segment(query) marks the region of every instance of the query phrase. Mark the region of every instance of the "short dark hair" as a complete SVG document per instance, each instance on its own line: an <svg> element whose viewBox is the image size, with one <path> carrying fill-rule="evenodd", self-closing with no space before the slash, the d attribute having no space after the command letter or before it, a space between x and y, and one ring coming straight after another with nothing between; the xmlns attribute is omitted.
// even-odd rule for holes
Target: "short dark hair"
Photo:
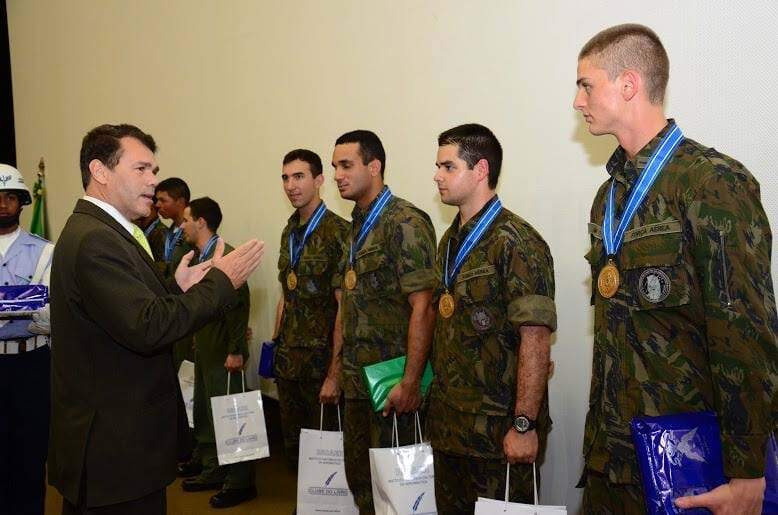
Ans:
<svg viewBox="0 0 778 515"><path fill-rule="evenodd" d="M289 152L284 156L282 164L285 165L296 160L299 160L308 163L313 177L316 177L322 174L323 168L321 158L314 152L307 149L296 149Z"/></svg>
<svg viewBox="0 0 778 515"><path fill-rule="evenodd" d="M584 45L579 54L579 61L590 57L600 67L607 71L609 79L613 81L626 69L635 69L639 71L646 83L646 90L651 104L661 104L664 98L669 78L669 58L661 41L654 31L647 27L639 24L622 24L605 29L594 36Z"/></svg>
<svg viewBox="0 0 778 515"><path fill-rule="evenodd" d="M176 200L180 198L184 199L187 205L189 204L190 196L190 189L183 179L176 177L172 177L163 180L155 187L155 195L162 191L167 192L172 199Z"/></svg>
<svg viewBox="0 0 778 515"><path fill-rule="evenodd" d="M218 229L222 220L222 212L217 202L208 197L203 197L192 200L188 205L193 221L202 218L205 220L208 227L214 234Z"/></svg>
<svg viewBox="0 0 778 515"><path fill-rule="evenodd" d="M458 145L458 156L466 162L471 169L482 159L486 159L489 165L489 173L488 184L491 189L496 189L500 173L503 154L502 148L498 140L491 130L480 124L471 123L458 126L442 132L438 138L438 146L453 145Z"/></svg>
<svg viewBox="0 0 778 515"><path fill-rule="evenodd" d="M152 153L156 153L157 146L152 136L144 132L136 126L128 124L122 124L116 125L104 124L89 131L83 138L80 153L80 166L82 178L82 184L85 190L92 179L88 164L95 159L103 163L107 168L112 169L117 165L122 155L121 139L125 137L131 137L136 139L146 146Z"/></svg>
<svg viewBox="0 0 778 515"><path fill-rule="evenodd" d="M373 132L368 130L355 130L342 135L336 140L335 145L354 143L359 143L359 152L362 158L362 163L366 165L376 158L381 164L381 175L383 179L386 165L386 160L385 151L381 141L377 135Z"/></svg>

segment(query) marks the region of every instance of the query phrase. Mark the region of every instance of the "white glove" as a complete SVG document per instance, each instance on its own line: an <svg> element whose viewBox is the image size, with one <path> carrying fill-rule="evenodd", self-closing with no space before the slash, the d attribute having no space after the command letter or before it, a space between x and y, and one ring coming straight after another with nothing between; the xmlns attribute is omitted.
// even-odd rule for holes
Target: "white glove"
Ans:
<svg viewBox="0 0 778 515"><path fill-rule="evenodd" d="M47 305L33 313L32 317L32 321L28 326L28 331L34 334L43 335L49 335L51 331L50 328L50 314L49 305Z"/></svg>

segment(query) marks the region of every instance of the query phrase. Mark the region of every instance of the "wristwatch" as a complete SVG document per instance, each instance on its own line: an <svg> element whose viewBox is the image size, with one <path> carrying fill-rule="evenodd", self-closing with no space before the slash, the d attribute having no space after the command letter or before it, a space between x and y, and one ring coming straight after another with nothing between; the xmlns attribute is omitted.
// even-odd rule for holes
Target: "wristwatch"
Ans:
<svg viewBox="0 0 778 515"><path fill-rule="evenodd" d="M535 429L536 427L536 421L531 419L525 415L519 414L514 417L513 422L513 427L518 433L523 434Z"/></svg>

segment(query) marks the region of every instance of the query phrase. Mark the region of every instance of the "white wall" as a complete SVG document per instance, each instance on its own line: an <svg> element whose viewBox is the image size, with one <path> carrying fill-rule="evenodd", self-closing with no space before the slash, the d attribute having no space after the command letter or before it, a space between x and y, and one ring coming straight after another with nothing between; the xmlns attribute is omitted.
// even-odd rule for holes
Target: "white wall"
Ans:
<svg viewBox="0 0 778 515"><path fill-rule="evenodd" d="M291 210L280 188L280 162L284 152L297 147L313 148L328 162L335 137L351 128L373 128L382 138L388 153L387 181L395 192L430 212L440 236L455 212L440 203L432 182L437 133L454 125L474 121L492 127L506 150L499 192L505 204L533 223L549 242L555 259L560 328L552 351L558 367L551 383L551 409L555 424L544 470L543 501L578 507L580 493L573 488L581 469L580 451L590 372L592 315L588 307L589 272L583 257L587 249L586 224L593 192L606 176L602 166L615 145L613 138L592 138L572 108L577 51L597 30L621 22L641 22L654 28L662 38L672 61L668 114L675 117L687 135L742 160L762 183L764 201L774 226L778 217L778 182L773 174L778 110L775 103L778 3L766 1L656 1L651 3L596 0L586 2L430 1L247 1L213 2L177 0L78 1L8 0L19 166L31 181L40 156L46 156L52 223L57 234L81 191L78 164L79 139L93 126L106 122L133 122L153 134L160 145L161 176L184 176L195 196L210 195L221 203L225 216L222 234L235 243L257 235L270 244L263 268L252 278L252 322L257 340L270 335L274 304L279 291L275 277L280 231ZM346 217L352 206L339 199L328 169L324 195L329 205Z"/></svg>

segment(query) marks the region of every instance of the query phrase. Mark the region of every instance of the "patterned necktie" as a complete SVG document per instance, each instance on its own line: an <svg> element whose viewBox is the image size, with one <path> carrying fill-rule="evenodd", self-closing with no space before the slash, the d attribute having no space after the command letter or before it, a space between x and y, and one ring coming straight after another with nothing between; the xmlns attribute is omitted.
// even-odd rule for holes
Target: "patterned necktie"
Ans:
<svg viewBox="0 0 778 515"><path fill-rule="evenodd" d="M133 236L144 250L148 253L148 254L153 260L153 254L147 239L142 229L136 225L133 225Z"/></svg>

